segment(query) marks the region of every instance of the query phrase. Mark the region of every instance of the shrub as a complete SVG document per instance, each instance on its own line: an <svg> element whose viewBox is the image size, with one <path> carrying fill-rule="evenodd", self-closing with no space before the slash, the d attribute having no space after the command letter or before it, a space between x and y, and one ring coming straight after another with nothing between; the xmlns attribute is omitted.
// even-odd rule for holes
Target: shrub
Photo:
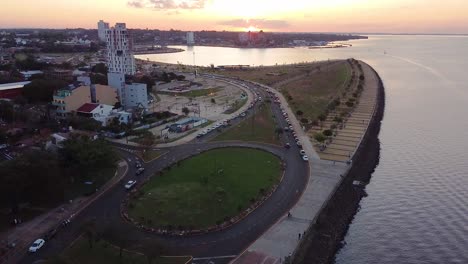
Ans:
<svg viewBox="0 0 468 264"><path fill-rule="evenodd" d="M324 136L329 137L333 135L333 132L331 130L327 129L328 130L325 130L322 132Z"/></svg>

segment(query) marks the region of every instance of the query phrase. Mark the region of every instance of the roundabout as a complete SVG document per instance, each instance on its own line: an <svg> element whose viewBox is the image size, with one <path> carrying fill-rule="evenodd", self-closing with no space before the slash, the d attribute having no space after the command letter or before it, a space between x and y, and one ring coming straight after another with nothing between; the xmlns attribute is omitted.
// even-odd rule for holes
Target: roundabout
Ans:
<svg viewBox="0 0 468 264"><path fill-rule="evenodd" d="M129 194L123 209L125 217L136 225L157 233L168 234L189 234L220 230L233 224L245 217L269 197L281 181L283 173L283 165L281 159L272 153L262 150L250 148L230 147L209 150L184 160L181 160L150 177L140 188L134 190Z"/></svg>

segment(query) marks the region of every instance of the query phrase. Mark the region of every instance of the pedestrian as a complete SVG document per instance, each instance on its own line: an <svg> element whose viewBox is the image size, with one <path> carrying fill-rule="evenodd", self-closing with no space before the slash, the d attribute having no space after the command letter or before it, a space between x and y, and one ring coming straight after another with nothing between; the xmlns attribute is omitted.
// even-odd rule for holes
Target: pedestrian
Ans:
<svg viewBox="0 0 468 264"><path fill-rule="evenodd" d="M292 217L291 216L291 212L288 212L288 218Z"/></svg>

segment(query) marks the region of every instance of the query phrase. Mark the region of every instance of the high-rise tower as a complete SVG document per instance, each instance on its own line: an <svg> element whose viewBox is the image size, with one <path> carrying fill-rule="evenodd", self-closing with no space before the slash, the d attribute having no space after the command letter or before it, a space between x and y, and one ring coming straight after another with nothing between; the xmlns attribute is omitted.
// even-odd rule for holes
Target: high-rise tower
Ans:
<svg viewBox="0 0 468 264"><path fill-rule="evenodd" d="M108 71L111 73L120 73L124 74L131 75L135 74L135 63L133 55L133 44L125 23L117 23L115 26L110 28L105 31L107 47L107 61Z"/></svg>

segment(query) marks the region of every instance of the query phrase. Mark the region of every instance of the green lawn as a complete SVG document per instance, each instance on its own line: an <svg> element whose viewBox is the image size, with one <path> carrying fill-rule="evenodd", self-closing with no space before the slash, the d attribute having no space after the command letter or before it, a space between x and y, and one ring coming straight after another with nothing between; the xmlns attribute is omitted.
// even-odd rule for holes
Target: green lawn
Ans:
<svg viewBox="0 0 468 264"><path fill-rule="evenodd" d="M175 228L205 228L222 222L227 218L235 216L245 209L263 193L271 189L280 180L280 159L270 153L254 149L240 148L225 148L208 151L184 161L160 175L156 175L146 184L142 188L143 195L138 198L133 197L129 202L128 211L130 217L151 227L171 226Z"/></svg>
<svg viewBox="0 0 468 264"><path fill-rule="evenodd" d="M248 101L247 98L243 98L245 99L240 99L235 101L228 110L225 111L224 114L231 114L237 111L244 106L247 102Z"/></svg>
<svg viewBox="0 0 468 264"><path fill-rule="evenodd" d="M181 96L190 97L197 97L206 96L211 94L215 94L217 92L221 90L221 88L209 88L207 89L193 90L189 92L181 94L180 94Z"/></svg>
<svg viewBox="0 0 468 264"><path fill-rule="evenodd" d="M108 264L114 263L137 264L147 264L148 262L147 258L142 254L131 251L124 251L122 257L122 263L119 259L119 249L105 241L101 240L95 243L91 249L86 238L81 237L70 247L65 250L57 259L47 261L46 264L64 263L85 264ZM160 257L152 262L156 264L186 264L192 257Z"/></svg>
<svg viewBox="0 0 468 264"><path fill-rule="evenodd" d="M235 126L229 129L225 132L214 138L213 141L239 140L244 141L252 141L270 143L279 145L280 143L278 136L275 132L276 126L270 106L267 104L263 104L261 109L256 111L255 115L248 118L244 120Z"/></svg>
<svg viewBox="0 0 468 264"><path fill-rule="evenodd" d="M220 87L216 87L214 88L202 89L196 90L192 90L188 92L180 93L165 92L165 91L158 92L158 94L161 94L174 96L174 95L186 97L192 97L190 98L205 96L212 94L214 94L213 95L221 90L221 88Z"/></svg>
<svg viewBox="0 0 468 264"><path fill-rule="evenodd" d="M319 115L323 113L331 99L342 91L343 91L347 80L351 79L351 71L347 62L343 60L343 62L332 67L326 68L322 68L320 72L314 73L305 78L288 83L280 88L285 97L291 96L292 100L287 101L295 112L299 110L305 113L299 119L303 117L307 118L311 121L316 120Z"/></svg>
<svg viewBox="0 0 468 264"><path fill-rule="evenodd" d="M220 71L214 71L208 68L203 68L203 72L213 72L217 74L224 75L230 77L237 77L244 80L249 80L261 83L268 85L272 85L281 81L305 74L315 69L319 66L323 67L327 62L323 61L323 62L310 63L296 64L280 65L272 66L261 66L242 69L227 69Z"/></svg>

